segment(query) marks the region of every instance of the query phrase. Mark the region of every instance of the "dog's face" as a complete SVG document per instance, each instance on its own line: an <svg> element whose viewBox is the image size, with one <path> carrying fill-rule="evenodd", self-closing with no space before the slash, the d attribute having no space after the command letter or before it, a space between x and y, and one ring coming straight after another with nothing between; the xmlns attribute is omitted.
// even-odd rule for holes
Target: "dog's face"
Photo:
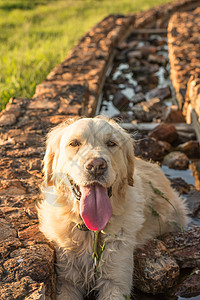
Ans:
<svg viewBox="0 0 200 300"><path fill-rule="evenodd" d="M115 189L120 186L122 180L128 184L133 186L133 146L131 138L115 122L107 120L103 118L84 118L76 121L69 125L63 124L57 127L49 134L46 154L44 160L44 169L47 185L52 185L57 186L61 182L70 188L72 197L71 201L80 201L80 214L88 228L95 231L103 229L108 222L113 212L113 206L116 204L110 202L112 188L116 185Z"/></svg>

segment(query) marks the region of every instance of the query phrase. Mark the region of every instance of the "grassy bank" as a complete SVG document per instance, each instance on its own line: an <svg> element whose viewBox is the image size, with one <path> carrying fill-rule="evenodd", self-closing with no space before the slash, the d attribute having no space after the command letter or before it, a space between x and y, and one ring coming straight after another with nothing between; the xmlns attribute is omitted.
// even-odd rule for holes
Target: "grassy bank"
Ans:
<svg viewBox="0 0 200 300"><path fill-rule="evenodd" d="M42 82L53 67L63 60L69 51L83 34L108 14L115 13L126 14L148 9L153 6L169 2L169 0L85 0L64 0L60 1L36 0L0 0L0 109L3 108L11 96L31 97L34 93L36 85Z"/></svg>

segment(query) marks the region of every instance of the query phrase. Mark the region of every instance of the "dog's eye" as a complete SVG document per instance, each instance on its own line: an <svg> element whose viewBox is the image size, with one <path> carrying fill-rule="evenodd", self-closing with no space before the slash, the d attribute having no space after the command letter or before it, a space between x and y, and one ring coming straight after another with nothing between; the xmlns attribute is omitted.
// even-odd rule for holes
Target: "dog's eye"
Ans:
<svg viewBox="0 0 200 300"><path fill-rule="evenodd" d="M76 147L80 146L81 145L80 141L76 140L75 140L71 142L70 142L69 146Z"/></svg>
<svg viewBox="0 0 200 300"><path fill-rule="evenodd" d="M106 142L106 144L108 147L112 147L116 146L116 143L114 141L110 140Z"/></svg>

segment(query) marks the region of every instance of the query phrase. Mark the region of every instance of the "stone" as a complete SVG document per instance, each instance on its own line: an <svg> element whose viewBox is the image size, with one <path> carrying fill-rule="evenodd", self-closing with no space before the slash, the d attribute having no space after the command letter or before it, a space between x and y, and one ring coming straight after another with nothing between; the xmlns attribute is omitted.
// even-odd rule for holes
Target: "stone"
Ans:
<svg viewBox="0 0 200 300"><path fill-rule="evenodd" d="M140 64L139 59L135 58L131 58L130 60L129 58L129 66L133 67L140 66Z"/></svg>
<svg viewBox="0 0 200 300"><path fill-rule="evenodd" d="M72 105L80 104L84 106L88 104L89 96L89 92L87 82L86 84L86 81L84 85L74 83L70 84L64 86L62 90L59 94L59 99L63 102L67 104ZM90 73L91 75L91 72L96 72L93 68Z"/></svg>
<svg viewBox="0 0 200 300"><path fill-rule="evenodd" d="M186 154L189 158L200 158L200 147L198 141L189 141L185 143L178 146L177 149L177 150L182 152Z"/></svg>
<svg viewBox="0 0 200 300"><path fill-rule="evenodd" d="M4 276L4 271L2 265L0 265L0 284Z"/></svg>
<svg viewBox="0 0 200 300"><path fill-rule="evenodd" d="M114 106L118 108L119 110L123 110L122 111L127 109L129 105L130 101L128 98L119 91L114 95L113 102Z"/></svg>
<svg viewBox="0 0 200 300"><path fill-rule="evenodd" d="M148 57L149 54L155 54L157 51L157 47L155 46L142 46L140 49L142 53L143 58L144 57Z"/></svg>
<svg viewBox="0 0 200 300"><path fill-rule="evenodd" d="M58 104L54 101L51 101L53 100L47 98L45 99L36 98L32 100L28 106L28 109L32 109L37 110L41 109L48 110L55 110L57 108Z"/></svg>
<svg viewBox="0 0 200 300"><path fill-rule="evenodd" d="M26 212L24 208L10 207L8 207L4 206L6 207L1 207L1 211L5 216L6 220L10 222L16 229L16 230L20 230L38 222L37 220L31 220Z"/></svg>
<svg viewBox="0 0 200 300"><path fill-rule="evenodd" d="M74 116L79 115L79 116L81 115L82 107L80 104L76 104L72 105L65 103L61 103L59 108L58 111L59 114L70 115L76 115Z"/></svg>
<svg viewBox="0 0 200 300"><path fill-rule="evenodd" d="M0 118L0 126L10 126L14 124L15 124L16 120L16 118L15 114L11 113L7 114L9 113L5 114L3 114Z"/></svg>
<svg viewBox="0 0 200 300"><path fill-rule="evenodd" d="M22 246L22 244L18 238L16 238L16 234L13 236L11 236L7 238L0 241L0 257L1 259L5 259L9 256L11 252L17 249Z"/></svg>
<svg viewBox="0 0 200 300"><path fill-rule="evenodd" d="M178 135L177 145L185 143L192 140L196 140L196 134L191 132L180 131L179 130Z"/></svg>
<svg viewBox="0 0 200 300"><path fill-rule="evenodd" d="M193 160L190 164L190 169L192 172L195 179L195 186L197 190L200 190L200 174L199 176L200 172L200 160Z"/></svg>
<svg viewBox="0 0 200 300"><path fill-rule="evenodd" d="M62 90L64 85L64 87L66 86L66 82L60 81L61 80L53 81L48 81L46 80L36 86L35 95L33 96L36 102L38 98L39 99L46 99L55 98L57 94L59 94Z"/></svg>
<svg viewBox="0 0 200 300"><path fill-rule="evenodd" d="M114 85L126 84L128 81L125 75L121 72L121 74L120 74L116 77L117 78L113 80Z"/></svg>
<svg viewBox="0 0 200 300"><path fill-rule="evenodd" d="M73 117L73 118L75 117L71 115L67 116L61 115L56 115L54 116L49 116L48 119L53 127L54 126L55 126L63 122L68 120L68 119Z"/></svg>
<svg viewBox="0 0 200 300"><path fill-rule="evenodd" d="M147 64L149 65L139 66L141 65L133 67L133 70L132 70L135 76L146 75L147 75L158 72L159 70L159 66L154 64L153 65L151 64Z"/></svg>
<svg viewBox="0 0 200 300"><path fill-rule="evenodd" d="M161 145L164 149L165 153L169 153L170 152L174 149L173 148L170 143L169 143L165 141L159 141L159 145Z"/></svg>
<svg viewBox="0 0 200 300"><path fill-rule="evenodd" d="M54 257L54 251L47 245L34 245L12 251L10 255L11 258L4 262L3 265L6 275L6 281L8 282L17 281L26 276L30 276L32 280L40 282L49 282L50 278L53 271Z"/></svg>
<svg viewBox="0 0 200 300"><path fill-rule="evenodd" d="M41 146L44 142L44 137L43 137L41 132L39 133L38 133L34 131L28 132L24 131L21 129L14 129L7 131L5 135L3 136L7 139L12 139L16 142L14 143L23 146L30 146L34 147L38 146L41 147Z"/></svg>
<svg viewBox="0 0 200 300"><path fill-rule="evenodd" d="M117 114L112 117L115 121L119 123L124 123L122 122L128 123L132 121L132 116L129 116L131 115L125 112L121 112L120 114Z"/></svg>
<svg viewBox="0 0 200 300"><path fill-rule="evenodd" d="M5 194L5 193L9 195L15 195L13 194L20 195L24 195L26 193L26 189L22 186L22 183L18 180L7 180L3 181L2 179L0 189L0 195Z"/></svg>
<svg viewBox="0 0 200 300"><path fill-rule="evenodd" d="M122 51L117 51L115 58L114 57L115 62L125 62L126 60L127 49Z"/></svg>
<svg viewBox="0 0 200 300"><path fill-rule="evenodd" d="M166 155L163 160L162 164L167 166L172 169L181 170L186 170L188 168L189 164L189 159L185 154L178 151L174 151Z"/></svg>
<svg viewBox="0 0 200 300"><path fill-rule="evenodd" d="M29 296L24 299L26 300L46 300L47 298L45 294L45 285L43 284L41 284L39 288L30 295Z"/></svg>
<svg viewBox="0 0 200 300"><path fill-rule="evenodd" d="M193 188L195 187L191 185L186 182L181 178L179 177L175 177L177 178L169 178L169 179L171 183L172 188L173 188L178 191L178 193L182 195L183 194L188 194L192 188Z"/></svg>
<svg viewBox="0 0 200 300"><path fill-rule="evenodd" d="M42 163L41 159L36 158L34 159L29 162L29 169L30 171L35 170L39 170L40 172L42 167Z"/></svg>
<svg viewBox="0 0 200 300"><path fill-rule="evenodd" d="M45 300L45 287L44 283L39 283L35 281L33 281L29 276L25 276L21 280L9 283L6 283L0 282L0 299L3 300L18 300L22 299L27 300ZM33 299L33 294L35 294L34 298Z"/></svg>
<svg viewBox="0 0 200 300"><path fill-rule="evenodd" d="M127 55L128 59L130 60L134 58L141 59L142 57L142 52L139 50L135 50L133 51L129 51Z"/></svg>
<svg viewBox="0 0 200 300"><path fill-rule="evenodd" d="M187 90L184 104L183 109L183 113L186 117L186 119L187 123L191 123L192 119L193 121L194 119L191 112L193 111L193 115L195 111L198 120L200 117L200 72L198 71L197 73L190 77L190 78L187 84ZM194 123L193 126L195 125Z"/></svg>
<svg viewBox="0 0 200 300"><path fill-rule="evenodd" d="M180 270L178 265L175 260L170 254L163 242L158 240L154 239L142 247L137 248L134 255L135 266L134 269L134 283L137 288L146 293L158 294L163 292L171 287L176 283L179 276Z"/></svg>
<svg viewBox="0 0 200 300"><path fill-rule="evenodd" d="M166 58L162 55L154 54L150 54L148 57L148 61L151 63L157 63L157 64L165 66L166 65L168 61L167 58Z"/></svg>
<svg viewBox="0 0 200 300"><path fill-rule="evenodd" d="M192 299L198 299L196 296L200 294L200 270L198 269L194 270L193 270L191 274L186 277L182 282L170 290L170 294L180 297L188 298L195 297Z"/></svg>
<svg viewBox="0 0 200 300"><path fill-rule="evenodd" d="M14 114L17 119L20 115L21 113L21 105L19 104L14 104L10 102L6 105L6 107L5 112L10 114Z"/></svg>
<svg viewBox="0 0 200 300"><path fill-rule="evenodd" d="M172 83L178 96L178 101L180 109L184 106L183 112L186 117L188 124L190 121L192 108L199 115L199 109L196 110L196 95L195 90L197 91L195 86L189 86L193 83L190 81L191 75L198 76L199 72L199 63L200 59L199 54L199 40L200 42L198 31L200 19L199 16L199 7L195 10L186 12L178 12L173 15L170 20L168 26L168 36L169 56L171 68L171 75Z"/></svg>
<svg viewBox="0 0 200 300"><path fill-rule="evenodd" d="M40 193L33 195L29 194L21 195L5 195L1 196L1 201L0 214L1 212L2 206L5 205L5 207L13 207L14 209L17 208L22 208L26 206L30 205L37 202L38 201L42 200L42 197Z"/></svg>
<svg viewBox="0 0 200 300"><path fill-rule="evenodd" d="M144 122L150 122L154 119L159 118L163 113L164 108L165 110L165 105L162 103L161 102L159 98L155 98L148 101L145 101L135 105L132 109L134 116L137 120Z"/></svg>
<svg viewBox="0 0 200 300"><path fill-rule="evenodd" d="M1 242L5 240L10 237L17 237L17 233L15 229L14 229L10 223L3 219L0 219L0 242Z"/></svg>
<svg viewBox="0 0 200 300"><path fill-rule="evenodd" d="M155 161L161 161L163 158L165 154L165 148L155 139L150 137L146 137L139 140L135 141L135 155L142 158L149 160L151 159Z"/></svg>
<svg viewBox="0 0 200 300"><path fill-rule="evenodd" d="M132 104L137 104L141 102L146 101L145 95L142 93L137 93L139 94L135 94L130 100L132 102L134 103Z"/></svg>
<svg viewBox="0 0 200 300"><path fill-rule="evenodd" d="M187 198L187 204L188 206L192 217L198 217L198 214L200 218L200 191L196 190L192 190L188 193Z"/></svg>
<svg viewBox="0 0 200 300"><path fill-rule="evenodd" d="M150 138L151 137L153 137L158 140L165 141L171 144L172 143L178 138L178 134L176 129L174 125L171 125L169 124L164 123L159 125L149 133Z"/></svg>
<svg viewBox="0 0 200 300"><path fill-rule="evenodd" d="M134 40L133 41L127 42L127 46L129 49L133 49L137 47L138 43L138 41Z"/></svg>
<svg viewBox="0 0 200 300"><path fill-rule="evenodd" d="M8 150L6 153L8 157L31 157L36 155L39 156L43 157L45 152L45 147L38 147L36 148L32 147L28 147L24 149L22 149Z"/></svg>
<svg viewBox="0 0 200 300"><path fill-rule="evenodd" d="M200 245L199 241L200 233L200 228L195 226L184 231L172 232L164 234L161 239L165 244L170 253L175 259L181 268L194 268L199 267L200 263Z"/></svg>
<svg viewBox="0 0 200 300"><path fill-rule="evenodd" d="M28 244L39 243L43 243L47 242L46 238L44 236L40 231L38 225L39 224L34 224L36 225L29 226L29 227L22 230L18 232L18 236L20 241L23 241L23 245L24 243Z"/></svg>
<svg viewBox="0 0 200 300"><path fill-rule="evenodd" d="M1 158L0 163L0 178L4 179L7 178L11 179L15 178L15 167L13 167L13 160L11 159L5 158ZM3 186L3 182L1 182L0 186L0 190L1 190Z"/></svg>
<svg viewBox="0 0 200 300"><path fill-rule="evenodd" d="M162 88L156 88L147 93L146 96L147 100L149 100L153 98L160 98L158 99L163 100L167 99L171 97L171 90L169 86Z"/></svg>
<svg viewBox="0 0 200 300"><path fill-rule="evenodd" d="M141 85L137 85L135 88L135 93L139 93L142 92L142 86Z"/></svg>
<svg viewBox="0 0 200 300"><path fill-rule="evenodd" d="M157 75L151 74L147 75L142 76L142 75L137 77L137 81L139 85L143 86L143 90L146 92L154 88L155 88L155 85L156 87L158 83L158 79Z"/></svg>
<svg viewBox="0 0 200 300"><path fill-rule="evenodd" d="M173 105L171 106L166 108L165 112L162 118L162 121L166 123L184 123L185 121L185 116L184 118L182 111L177 107L179 106Z"/></svg>
<svg viewBox="0 0 200 300"><path fill-rule="evenodd" d="M28 216L30 219L34 219L38 220L37 212L37 208L34 204L30 206L25 208L25 211ZM35 203L34 201L33 203Z"/></svg>

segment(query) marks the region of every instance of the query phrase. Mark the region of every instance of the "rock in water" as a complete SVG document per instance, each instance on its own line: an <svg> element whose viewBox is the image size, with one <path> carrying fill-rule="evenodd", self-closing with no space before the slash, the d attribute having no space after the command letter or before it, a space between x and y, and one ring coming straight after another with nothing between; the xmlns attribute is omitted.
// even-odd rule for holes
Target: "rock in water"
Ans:
<svg viewBox="0 0 200 300"><path fill-rule="evenodd" d="M150 122L155 118L160 118L163 113L165 109L165 104L161 103L160 99L158 98L154 98L148 101L144 101L140 103L135 105L132 109L134 116L137 120L145 122Z"/></svg>
<svg viewBox="0 0 200 300"><path fill-rule="evenodd" d="M185 154L178 151L177 151L169 153L165 156L163 161L163 165L165 165L172 169L182 170L186 170L188 168L189 164L189 159Z"/></svg>
<svg viewBox="0 0 200 300"><path fill-rule="evenodd" d="M156 88L152 90L148 93L147 93L146 97L147 95L147 100L149 100L153 98L157 97L161 100L163 100L171 97L171 91L170 87L166 87L162 88Z"/></svg>
<svg viewBox="0 0 200 300"><path fill-rule="evenodd" d="M187 230L183 232L176 232L166 233L166 234L162 236L162 240L165 244L171 255L174 257L181 268L192 268L199 267L200 265L200 228L198 227L194 227L192 228Z"/></svg>
<svg viewBox="0 0 200 300"><path fill-rule="evenodd" d="M185 143L178 146L177 149L178 150L185 153L189 158L199 158L200 156L200 149L198 141L189 141Z"/></svg>
<svg viewBox="0 0 200 300"><path fill-rule="evenodd" d="M114 95L113 102L114 106L120 110L126 110L128 107L130 102L128 98L119 91Z"/></svg>
<svg viewBox="0 0 200 300"><path fill-rule="evenodd" d="M140 248L135 251L135 262L134 285L143 292L155 294L164 292L167 289L173 286L177 280L179 275L179 267L174 258L170 256L169 252L163 242L158 240L154 239L144 246Z"/></svg>
<svg viewBox="0 0 200 300"><path fill-rule="evenodd" d="M178 134L176 129L174 125L164 123L159 125L156 128L149 133L149 136L153 137L158 140L165 141L169 143L173 143L178 137Z"/></svg>

